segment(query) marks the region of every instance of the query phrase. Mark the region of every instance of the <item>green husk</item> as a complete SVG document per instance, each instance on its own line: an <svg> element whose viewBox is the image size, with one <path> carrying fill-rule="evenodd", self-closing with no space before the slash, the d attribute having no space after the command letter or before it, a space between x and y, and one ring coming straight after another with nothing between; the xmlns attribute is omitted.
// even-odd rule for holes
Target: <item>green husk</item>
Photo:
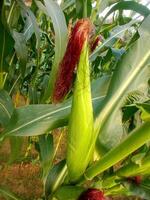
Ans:
<svg viewBox="0 0 150 200"><path fill-rule="evenodd" d="M75 181L83 174L87 166L88 165L92 155L94 146L93 123L93 112L91 96L90 79L90 71L89 66L88 51L89 51L88 47L87 42L85 42L80 58L77 70L77 74L75 84L72 105L71 114L69 122L68 144L67 157L67 163L69 175L70 180L74 182Z"/></svg>

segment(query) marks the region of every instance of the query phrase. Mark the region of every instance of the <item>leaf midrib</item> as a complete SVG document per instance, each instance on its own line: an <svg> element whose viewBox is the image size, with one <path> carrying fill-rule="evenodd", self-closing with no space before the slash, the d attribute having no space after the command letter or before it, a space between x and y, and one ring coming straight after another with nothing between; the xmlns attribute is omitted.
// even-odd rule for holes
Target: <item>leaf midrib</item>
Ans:
<svg viewBox="0 0 150 200"><path fill-rule="evenodd" d="M71 105L69 105L63 108L61 108L51 112L44 115L42 115L42 116L37 118L22 125L16 128L9 132L8 130L8 133L6 129L6 132L8 134L10 134L15 132L22 128L23 128L29 125L39 121L40 120L45 119L43 118L48 117L56 113L67 109L71 107ZM102 98L105 96L99 96L101 97L96 97L92 99L94 101Z"/></svg>
<svg viewBox="0 0 150 200"><path fill-rule="evenodd" d="M0 102L0 105L8 116L10 119L11 117L11 115L4 105Z"/></svg>

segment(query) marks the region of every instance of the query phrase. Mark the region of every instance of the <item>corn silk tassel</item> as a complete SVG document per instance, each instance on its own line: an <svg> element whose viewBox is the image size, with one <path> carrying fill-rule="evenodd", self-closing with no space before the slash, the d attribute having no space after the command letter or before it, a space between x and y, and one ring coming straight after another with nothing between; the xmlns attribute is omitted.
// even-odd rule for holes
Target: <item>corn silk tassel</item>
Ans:
<svg viewBox="0 0 150 200"><path fill-rule="evenodd" d="M65 96L67 95L70 90L72 86L74 76L74 72L77 65L79 61L80 56L85 40L91 36L93 32L93 27L89 19L80 19L82 20L78 20L73 29L70 35L70 37L67 46L66 51L62 60L59 65L59 69L57 74L56 79L54 86L52 97L52 102L54 103L58 103L64 100Z"/></svg>
<svg viewBox="0 0 150 200"><path fill-rule="evenodd" d="M83 45L79 59L78 65L77 68L77 73L74 88L73 96L71 113L69 122L68 135L67 161L68 171L69 178L71 182L73 182L77 181L84 172L91 159L94 147L94 141L93 143L94 138L93 131L93 112L91 94L90 79L89 58L89 47L88 43L89 39L89 32L88 34L84 32L84 36ZM83 34L82 32L79 34ZM83 31L85 31L84 28Z"/></svg>

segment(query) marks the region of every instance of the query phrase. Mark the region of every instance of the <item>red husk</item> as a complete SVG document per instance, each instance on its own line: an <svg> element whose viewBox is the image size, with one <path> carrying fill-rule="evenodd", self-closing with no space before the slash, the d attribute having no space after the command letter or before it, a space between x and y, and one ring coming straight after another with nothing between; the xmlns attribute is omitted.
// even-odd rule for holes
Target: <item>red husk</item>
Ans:
<svg viewBox="0 0 150 200"><path fill-rule="evenodd" d="M105 200L105 198L103 192L97 189L92 188L94 189L91 188L81 194L78 200Z"/></svg>
<svg viewBox="0 0 150 200"><path fill-rule="evenodd" d="M52 97L52 101L55 103L62 101L72 87L73 77L76 66L79 60L83 45L86 40L89 39L90 35L92 32L93 28L92 24L89 19L80 19L82 20L78 20L73 29L69 40L65 54L60 64L59 69L57 76L56 82L55 83Z"/></svg>

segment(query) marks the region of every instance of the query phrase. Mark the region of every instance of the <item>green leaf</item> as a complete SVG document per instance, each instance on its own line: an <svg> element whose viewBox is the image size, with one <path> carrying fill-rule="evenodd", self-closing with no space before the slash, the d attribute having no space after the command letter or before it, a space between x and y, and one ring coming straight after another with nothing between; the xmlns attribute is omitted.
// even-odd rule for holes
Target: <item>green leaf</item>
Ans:
<svg viewBox="0 0 150 200"><path fill-rule="evenodd" d="M62 10L65 10L71 6L75 3L75 0L66 0L66 1L61 3L61 6Z"/></svg>
<svg viewBox="0 0 150 200"><path fill-rule="evenodd" d="M39 141L38 143L39 147L40 159L42 164L43 172L43 179L45 179L52 165L53 158L54 154L53 139L53 136L51 135L41 135L43 136L39 136Z"/></svg>
<svg viewBox="0 0 150 200"><path fill-rule="evenodd" d="M0 51L0 88L1 90L4 86L5 80L7 76L6 72L8 71L8 63L6 61L7 56L8 56L11 51L13 47L13 41L9 34L6 31L4 27L1 22L0 20L0 42L1 46Z"/></svg>
<svg viewBox="0 0 150 200"><path fill-rule="evenodd" d="M17 29L18 23L19 18L21 13L18 5L16 1L14 0L9 3L5 0L3 1L2 16L2 21L6 29L7 28L10 32L13 29Z"/></svg>
<svg viewBox="0 0 150 200"><path fill-rule="evenodd" d="M129 184L129 183L125 185L128 189L129 191L129 196L136 196L141 198L142 199L149 200L150 198L150 190L141 186L138 186L134 184Z"/></svg>
<svg viewBox="0 0 150 200"><path fill-rule="evenodd" d="M90 57L90 61L96 60L95 59L98 55L101 49L106 46L109 46L110 44L114 39L119 37L123 35L121 34L124 34L126 30L130 29L137 21L137 19L133 20L128 23L124 25L115 27L112 31L111 34L111 36L107 39L99 46L97 47L93 53L91 53Z"/></svg>
<svg viewBox="0 0 150 200"><path fill-rule="evenodd" d="M145 121L150 121L150 103L139 103L135 105L142 111L141 116L142 120Z"/></svg>
<svg viewBox="0 0 150 200"><path fill-rule="evenodd" d="M117 10L121 11L124 10L132 10L144 16L145 17L146 17L150 14L150 10L145 6L136 2L132 1L122 1L120 2L119 2L112 7L108 12L104 18L103 21L111 14Z"/></svg>
<svg viewBox="0 0 150 200"><path fill-rule="evenodd" d="M84 190L84 188L77 186L63 186L59 188L54 195L54 197L55 197L59 200L74 200L78 199L78 198L80 195Z"/></svg>
<svg viewBox="0 0 150 200"><path fill-rule="evenodd" d="M105 9L113 4L114 4L120 1L121 0L106 0L104 1L100 1L100 4L99 13L103 12L104 10Z"/></svg>
<svg viewBox="0 0 150 200"><path fill-rule="evenodd" d="M92 8L92 4L91 0L76 0L76 11L78 18L89 17L90 17Z"/></svg>
<svg viewBox="0 0 150 200"><path fill-rule="evenodd" d="M96 120L95 125L95 130L96 134L100 133L98 137L97 147L101 153L104 153L104 150L108 150L120 143L122 139L123 135L121 120L121 116L119 117L121 111L121 107L123 104L125 98L129 92L135 90L142 89L144 84L144 88L148 87L149 71L148 64L150 60L150 47L149 49L150 41L149 39L150 35L150 17L147 17L139 29L139 33L141 37L137 40L134 44L122 58L118 64L114 72L107 95L104 101L103 107L100 107L100 113Z"/></svg>
<svg viewBox="0 0 150 200"><path fill-rule="evenodd" d="M0 125L2 125L2 127L6 127L7 126L12 115L14 109L12 101L10 97L6 91L2 90L0 90Z"/></svg>
<svg viewBox="0 0 150 200"><path fill-rule="evenodd" d="M116 171L116 174L119 176L124 177L128 177L140 175L145 175L150 173L150 155L149 155L145 156L145 157L141 159L140 163L138 164L134 162L132 162L128 164L123 166L123 167Z"/></svg>
<svg viewBox="0 0 150 200"><path fill-rule="evenodd" d="M71 114L69 118L68 132L67 159L67 165L68 169L69 177L71 181L75 181L82 175L90 161L94 148L95 143L93 120L93 112L91 96L90 79L90 73L88 55L88 46L86 41L82 50L77 70L77 77L76 77L74 90L72 103Z"/></svg>
<svg viewBox="0 0 150 200"><path fill-rule="evenodd" d="M29 136L40 135L44 134L49 131L58 127L65 126L67 123L71 105L67 102L63 104L61 104L56 106L51 104L52 105L31 105L20 108L15 110L11 119L11 121L4 134L19 136Z"/></svg>
<svg viewBox="0 0 150 200"><path fill-rule="evenodd" d="M43 104L35 105L31 105L19 108L17 108L14 112L10 122L6 130L5 129L2 135L1 133L1 137L9 135L12 136L31 136L44 134L48 131L58 127L61 127L67 125L71 107L71 100L68 100L68 101L61 104L55 105L52 104L48 105L41 105ZM93 81L92 87L93 89L93 102L95 113L96 113L103 99L106 94L110 79L110 77L106 76Z"/></svg>
<svg viewBox="0 0 150 200"><path fill-rule="evenodd" d="M66 163L64 160L62 161L57 164L50 170L45 183L45 195L47 198L50 194L51 196L63 182L67 172L67 168Z"/></svg>
<svg viewBox="0 0 150 200"><path fill-rule="evenodd" d="M114 187L119 184L119 179L121 178L115 175L109 175L109 176L104 178L101 184L103 185L100 187L107 189Z"/></svg>
<svg viewBox="0 0 150 200"><path fill-rule="evenodd" d="M11 164L20 158L21 154L22 147L23 143L23 138L19 137L10 137L9 139L11 151L11 155L10 155L8 163Z"/></svg>
<svg viewBox="0 0 150 200"><path fill-rule="evenodd" d="M106 195L111 196L125 196L123 197L128 196L129 191L128 190L123 184L120 184L116 185L108 189L107 188Z"/></svg>
<svg viewBox="0 0 150 200"><path fill-rule="evenodd" d="M16 53L20 63L20 68L22 69L20 69L22 73L22 76L26 75L25 74L27 61L28 55L28 50L26 45L26 41L24 35L21 33L19 33L15 31L14 32L13 30L12 35L15 41L15 43L14 47L16 51Z"/></svg>
<svg viewBox="0 0 150 200"><path fill-rule="evenodd" d="M61 61L64 55L66 49L67 41L67 27L65 17L62 10L61 9L58 5L57 3L52 0L44 0L45 4L45 6L39 2L38 3L38 4L45 13L46 14L51 18L53 24L55 35L55 60L54 58L52 70L49 78L49 82L47 87L42 101L44 102L50 98L56 78L57 73L60 61Z"/></svg>
<svg viewBox="0 0 150 200"><path fill-rule="evenodd" d="M22 200L19 198L7 189L2 187L0 187L0 196L7 198L5 199L9 198L11 200Z"/></svg>
<svg viewBox="0 0 150 200"><path fill-rule="evenodd" d="M107 153L98 161L91 165L86 171L84 175L84 177L82 177L81 181L84 181L85 179L85 178L89 180L93 179L94 177L103 172L117 163L126 157L144 144L150 140L150 136L149 132L150 128L150 124L149 122L145 122L143 125L137 128L130 133L117 147L115 147Z"/></svg>
<svg viewBox="0 0 150 200"><path fill-rule="evenodd" d="M17 2L21 9L23 16L29 20L36 36L36 46L38 50L40 46L40 40L41 42L40 35L40 30L38 25L36 21L36 18L31 10L32 9L30 9L26 6L22 0L20 1L21 0L17 0ZM26 31L28 30L24 30L24 35L26 39L29 39L29 37L27 37L27 33ZM27 27L30 28L30 27L31 26Z"/></svg>
<svg viewBox="0 0 150 200"><path fill-rule="evenodd" d="M40 100L40 93L37 88L36 88L32 86L31 88L30 86L28 93L29 93L28 96L29 94L30 104L39 104Z"/></svg>

